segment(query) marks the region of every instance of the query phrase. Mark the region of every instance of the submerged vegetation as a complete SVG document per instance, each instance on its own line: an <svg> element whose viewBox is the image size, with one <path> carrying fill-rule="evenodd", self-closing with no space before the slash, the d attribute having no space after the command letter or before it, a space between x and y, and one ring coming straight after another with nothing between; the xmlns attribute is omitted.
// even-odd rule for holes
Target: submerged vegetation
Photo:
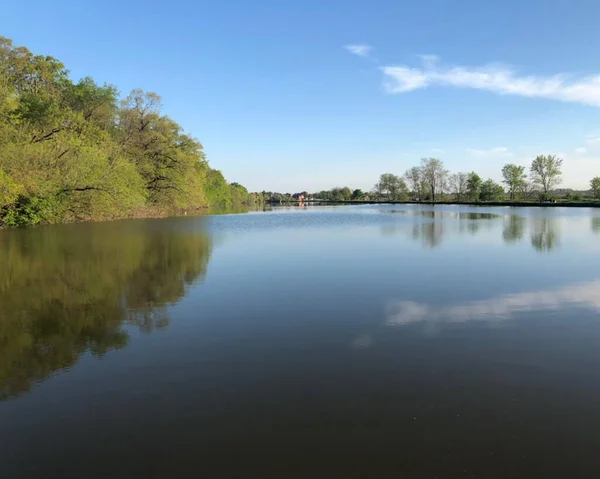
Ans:
<svg viewBox="0 0 600 479"><path fill-rule="evenodd" d="M221 172L210 167L202 146L197 140L185 133L180 125L160 112L161 104L160 97L154 93L135 90L120 100L116 88L110 85L98 85L89 77L74 82L61 62L50 56L35 55L24 47L15 47L9 39L0 36L0 226L15 226L36 224L108 219L133 215L148 216L197 209L215 205L230 205L255 200L242 185L227 182Z"/></svg>

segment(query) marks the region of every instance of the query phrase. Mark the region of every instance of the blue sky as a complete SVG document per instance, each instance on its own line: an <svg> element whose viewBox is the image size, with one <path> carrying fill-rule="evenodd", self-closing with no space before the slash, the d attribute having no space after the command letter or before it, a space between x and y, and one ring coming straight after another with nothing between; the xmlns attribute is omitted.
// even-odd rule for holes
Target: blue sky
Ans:
<svg viewBox="0 0 600 479"><path fill-rule="evenodd" d="M221 169L229 180L246 184L250 190L310 191L344 185L370 189L381 172L402 173L428 155L441 158L451 171L475 171L499 181L501 166L508 162L529 165L536 154L559 154L564 160L564 187L587 188L590 178L600 174L600 33L600 3L596 0L412 1L245 0L145 2L109 0L98 2L31 0L26 8L17 1L3 4L0 33L38 53L53 55L65 63L75 79L88 74L98 81L116 85L123 95L136 86L162 95L164 111L203 143L212 166Z"/></svg>

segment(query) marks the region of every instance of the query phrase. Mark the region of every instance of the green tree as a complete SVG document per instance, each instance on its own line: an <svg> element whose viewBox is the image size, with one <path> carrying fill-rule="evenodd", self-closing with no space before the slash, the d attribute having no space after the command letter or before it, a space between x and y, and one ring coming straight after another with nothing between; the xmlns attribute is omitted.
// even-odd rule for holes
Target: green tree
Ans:
<svg viewBox="0 0 600 479"><path fill-rule="evenodd" d="M457 201L462 201L467 194L467 188L468 184L469 174L464 172L459 172L450 176L450 187L453 194L454 194Z"/></svg>
<svg viewBox="0 0 600 479"><path fill-rule="evenodd" d="M427 186L431 195L431 199L434 203L436 200L436 195L442 192L446 184L448 174L448 170L445 169L442 161L435 158L423 158L421 161L421 175Z"/></svg>
<svg viewBox="0 0 600 479"><path fill-rule="evenodd" d="M359 200L363 199L365 195L363 191L360 189L355 189L352 193L352 199L355 200Z"/></svg>
<svg viewBox="0 0 600 479"><path fill-rule="evenodd" d="M9 39L0 37L0 227L45 223L109 219L136 214L157 214L203 207L214 203L229 204L246 196L245 189L228 185L224 178L208 165L202 146L197 140L185 133L180 125L160 112L160 99L158 95L137 89L120 102L115 86L97 84L89 76L73 83L63 63L52 57L32 54L27 48L14 46Z"/></svg>
<svg viewBox="0 0 600 479"><path fill-rule="evenodd" d="M350 200L352 197L352 190L348 187L346 186L342 188L340 192L343 200L346 201Z"/></svg>
<svg viewBox="0 0 600 479"><path fill-rule="evenodd" d="M600 176L593 178L590 182L591 189L593 197L597 199L600 199ZM0 187L0 193L1 191L1 185Z"/></svg>
<svg viewBox="0 0 600 479"><path fill-rule="evenodd" d="M466 189L468 197L472 201L478 201L480 198L482 184L483 182L480 176L474 172L472 172L468 175Z"/></svg>
<svg viewBox="0 0 600 479"><path fill-rule="evenodd" d="M421 200L423 197L423 177L422 173L421 168L417 167L413 167L405 171L404 178L412 195L412 198L416 200Z"/></svg>
<svg viewBox="0 0 600 479"><path fill-rule="evenodd" d="M480 199L483 201L500 201L505 199L505 192L503 187L492 180L489 179L482 183L480 193Z"/></svg>
<svg viewBox="0 0 600 479"><path fill-rule="evenodd" d="M248 191L245 187L238 183L234 182L229 185L231 202L233 204L243 204L249 202L249 195Z"/></svg>
<svg viewBox="0 0 600 479"><path fill-rule="evenodd" d="M548 192L560 184L562 180L562 166L563 160L554 155L538 155L533 161L530 168L530 175L532 182L540 187L544 195L547 196Z"/></svg>
<svg viewBox="0 0 600 479"><path fill-rule="evenodd" d="M523 191L526 185L527 174L525 172L525 167L512 164L507 164L502 168L503 182L507 188L511 200L514 200L516 193Z"/></svg>
<svg viewBox="0 0 600 479"><path fill-rule="evenodd" d="M380 195L384 196L391 201L400 201L406 199L408 191L407 190L406 184L402 178L390 173L385 173L380 175L379 182L374 186L374 190Z"/></svg>

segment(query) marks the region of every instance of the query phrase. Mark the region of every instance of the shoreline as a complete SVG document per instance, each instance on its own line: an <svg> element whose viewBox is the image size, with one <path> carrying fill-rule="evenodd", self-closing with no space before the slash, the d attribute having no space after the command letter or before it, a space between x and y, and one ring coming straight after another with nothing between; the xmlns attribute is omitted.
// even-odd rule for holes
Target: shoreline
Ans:
<svg viewBox="0 0 600 479"><path fill-rule="evenodd" d="M306 202L306 204L315 206L334 205L350 205L373 204L379 204L383 205L388 204L428 205L432 206L439 205L473 206L486 207L548 207L552 208L559 207L586 208L600 208L600 201L592 202L561 202L551 203L529 202L510 201L504 202L479 202L457 201L440 201L436 202L424 201L388 201L366 200L348 200L346 201L330 201ZM299 203L281 203L281 205L293 205ZM275 202L271 205L277 205Z"/></svg>

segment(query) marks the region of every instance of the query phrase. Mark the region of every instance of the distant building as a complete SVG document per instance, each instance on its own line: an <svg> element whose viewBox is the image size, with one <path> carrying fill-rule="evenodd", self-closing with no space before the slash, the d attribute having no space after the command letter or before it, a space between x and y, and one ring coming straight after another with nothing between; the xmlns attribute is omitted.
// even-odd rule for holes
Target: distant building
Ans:
<svg viewBox="0 0 600 479"><path fill-rule="evenodd" d="M291 196L295 199L299 201L303 201L307 199L308 199L308 194L305 190L304 192L299 193L295 193Z"/></svg>

